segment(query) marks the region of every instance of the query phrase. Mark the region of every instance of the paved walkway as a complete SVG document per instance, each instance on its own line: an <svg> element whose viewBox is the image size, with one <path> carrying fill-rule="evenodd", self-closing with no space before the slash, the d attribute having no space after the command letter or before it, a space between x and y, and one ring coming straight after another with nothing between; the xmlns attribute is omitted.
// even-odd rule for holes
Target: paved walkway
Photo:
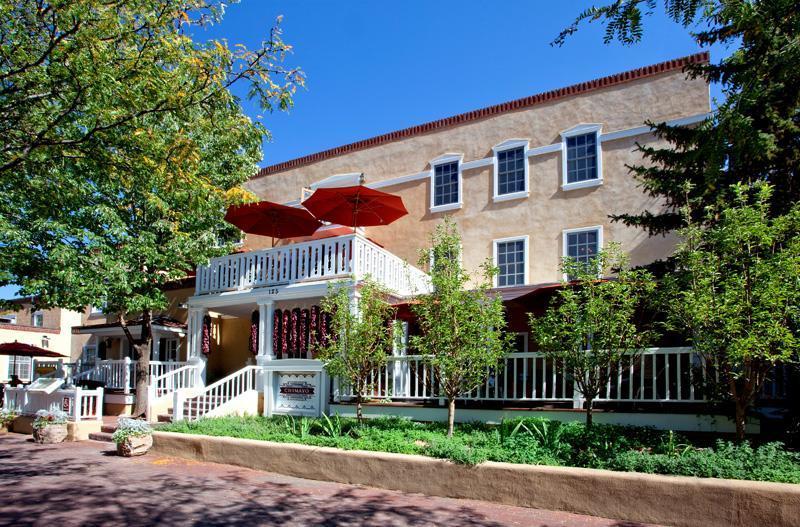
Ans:
<svg viewBox="0 0 800 527"><path fill-rule="evenodd" d="M195 462L152 455L131 459L117 457L111 444L91 442L35 445L29 436L9 434L0 437L0 525L171 525L377 525L383 527L407 525L444 525L464 527L518 525L533 526L632 526L636 524L564 513L498 505L475 501L440 498L295 478L224 465Z"/></svg>

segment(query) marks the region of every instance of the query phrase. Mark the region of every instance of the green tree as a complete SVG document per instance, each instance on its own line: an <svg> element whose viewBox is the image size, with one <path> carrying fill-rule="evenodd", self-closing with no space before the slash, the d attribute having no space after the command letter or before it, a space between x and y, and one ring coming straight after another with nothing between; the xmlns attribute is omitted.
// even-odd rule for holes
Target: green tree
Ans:
<svg viewBox="0 0 800 527"><path fill-rule="evenodd" d="M610 244L587 263L568 258L563 259L562 269L569 282L564 282L542 315L528 314L532 338L541 352L554 363L560 363L573 380L574 385L586 402L586 425L591 428L594 401L605 389L612 376L616 376L620 365L633 364L642 351L653 343L657 335L650 325L646 315L656 288L655 281L650 273L641 269L629 269L626 257L615 244ZM598 276L609 276L614 272L615 276L604 280Z"/></svg>
<svg viewBox="0 0 800 527"><path fill-rule="evenodd" d="M433 232L430 249L423 250L418 264L423 267L432 263L430 272L432 293L418 296L412 308L419 321L421 335L411 336L411 346L426 358L426 362L431 365L438 388L448 404L448 437L453 436L456 398L483 384L491 368L495 368L511 347L511 336L505 332L506 323L502 298L488 294L496 271L489 261L483 264L480 274L473 277L465 271L460 263L461 238L453 221L448 216ZM469 286L473 278L476 283Z"/></svg>
<svg viewBox="0 0 800 527"><path fill-rule="evenodd" d="M667 308L674 328L688 330L694 348L719 374L719 385L712 379L719 393L734 403L737 437L744 438L747 412L760 393L765 380L777 364L796 362L800 348L797 334L800 315L800 207L796 206L787 214L771 218L768 210L774 188L763 183L749 187L741 184L731 189L735 199L734 206L710 211L716 220L709 228L694 224L679 231L684 241L677 250L677 272L665 280L671 299Z"/></svg>
<svg viewBox="0 0 800 527"><path fill-rule="evenodd" d="M136 416L146 412L153 313L167 307L163 285L187 276L198 264L231 249L218 241L233 230L222 221L226 206L248 198L239 186L255 172L265 128L245 116L231 87L242 80L257 103L267 109L289 107L294 86L303 80L298 71L284 69L280 64L289 49L276 27L260 49L231 48L223 41L198 42L190 34L220 19L223 3L202 1L85 0L56 2L22 1L0 6L0 124L9 137L0 158L0 275L45 307L54 306L81 310L87 305L106 305L106 312L116 314L137 357ZM133 335L125 323L131 315L141 315L141 334Z"/></svg>
<svg viewBox="0 0 800 527"><path fill-rule="evenodd" d="M324 362L327 372L333 377L343 378L351 388L356 401L356 413L359 424L363 421L363 396L370 391L379 377L375 373L385 366L395 340L393 318L395 310L389 303L389 290L367 277L354 292L348 285L340 283L330 285L327 296L322 300L322 311L331 317L330 329L327 337L317 349L318 358Z"/></svg>
<svg viewBox="0 0 800 527"><path fill-rule="evenodd" d="M710 119L696 127L674 127L654 123L656 136L667 140L668 146L640 146L647 163L630 168L647 193L664 201L666 208L656 212L633 211L614 218L627 224L639 226L656 235L685 226L686 208L691 223L715 221L705 213L707 205L720 209L721 205L734 199L729 192L735 182L768 181L775 189L771 196L770 213L775 216L788 212L800 197L800 186L796 181L800 163L800 104L800 67L800 11L795 0L614 0L586 10L554 42L559 46L585 21L605 24L605 43L617 40L628 46L641 41L647 16L661 4L672 20L688 29L701 47L707 49L718 44L734 49L730 55L716 63L696 64L687 68L687 74L721 85L724 97Z"/></svg>

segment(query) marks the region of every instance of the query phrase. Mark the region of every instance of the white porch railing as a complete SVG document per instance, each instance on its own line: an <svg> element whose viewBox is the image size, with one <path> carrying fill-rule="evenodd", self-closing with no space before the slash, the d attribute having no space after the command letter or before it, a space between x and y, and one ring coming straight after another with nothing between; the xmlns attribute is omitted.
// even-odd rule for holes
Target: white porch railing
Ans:
<svg viewBox="0 0 800 527"><path fill-rule="evenodd" d="M212 416L218 414L225 407L230 407L230 403L249 392L256 394L258 379L262 369L260 366L247 366L206 387L198 393L189 395L183 390L174 391L173 408L173 420L194 420L204 416ZM250 413L254 413L258 408L253 408Z"/></svg>
<svg viewBox="0 0 800 527"><path fill-rule="evenodd" d="M707 374L699 357L690 347L649 349L634 358L621 361L597 401L642 402L705 402L705 396L695 390L694 376ZM578 401L579 396L569 375L565 374L563 366L539 353L514 353L506 357L494 371L488 371L485 383L471 392L462 396L460 400L491 401ZM367 396L382 399L407 399L416 400L441 398L432 368L421 355L389 357L386 366L373 373L373 391ZM346 386L341 386L339 397L353 396Z"/></svg>
<svg viewBox="0 0 800 527"><path fill-rule="evenodd" d="M352 276L359 280L368 274L376 280L403 297L416 292L427 292L429 285L428 275L409 265L403 260L360 235L353 234L289 245L265 250L240 253L212 259L208 266L198 266L196 280L196 295L208 294L301 282Z"/></svg>
<svg viewBox="0 0 800 527"><path fill-rule="evenodd" d="M4 394L4 408L12 409L22 415L33 415L40 410L57 410L67 409L68 416L70 421L95 420L102 420L103 388L88 390L79 387L72 389L62 389L49 393L29 390L25 387L6 387Z"/></svg>
<svg viewBox="0 0 800 527"><path fill-rule="evenodd" d="M136 381L135 362L128 358L118 360L103 360L95 363L94 366L73 376L73 382L84 380L94 381L103 383L107 389L120 389L128 393L135 389ZM150 361L150 378L158 377L187 365L187 362L172 361L168 362L156 361Z"/></svg>

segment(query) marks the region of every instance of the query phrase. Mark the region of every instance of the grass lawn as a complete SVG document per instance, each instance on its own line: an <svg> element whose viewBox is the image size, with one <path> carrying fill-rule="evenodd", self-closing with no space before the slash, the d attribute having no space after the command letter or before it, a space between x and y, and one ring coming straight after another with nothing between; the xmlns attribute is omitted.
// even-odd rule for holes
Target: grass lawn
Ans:
<svg viewBox="0 0 800 527"><path fill-rule="evenodd" d="M786 450L781 443L769 443L756 447L719 440L714 446L702 448L691 444L677 434L646 428L595 424L589 432L582 423L564 423L538 418L509 420L497 425L478 423L458 425L453 438L447 439L445 425L438 423L422 423L400 418L372 418L359 427L355 420L336 416L317 419L255 416L240 417L232 416L161 425L158 429L164 431L232 437L351 449L422 455L451 460L458 463L473 464L488 460L514 463L580 467L690 476L800 483L800 454Z"/></svg>

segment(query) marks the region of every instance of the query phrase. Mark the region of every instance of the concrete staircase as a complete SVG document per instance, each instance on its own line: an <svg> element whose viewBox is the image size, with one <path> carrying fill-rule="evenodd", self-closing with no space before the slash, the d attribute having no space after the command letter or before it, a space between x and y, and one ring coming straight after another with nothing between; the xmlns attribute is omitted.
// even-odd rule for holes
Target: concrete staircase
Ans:
<svg viewBox="0 0 800 527"><path fill-rule="evenodd" d="M88 436L90 440L108 442L112 442L112 435L116 430L118 426L116 420L117 416L113 416L113 421L105 419L100 432L92 433Z"/></svg>

